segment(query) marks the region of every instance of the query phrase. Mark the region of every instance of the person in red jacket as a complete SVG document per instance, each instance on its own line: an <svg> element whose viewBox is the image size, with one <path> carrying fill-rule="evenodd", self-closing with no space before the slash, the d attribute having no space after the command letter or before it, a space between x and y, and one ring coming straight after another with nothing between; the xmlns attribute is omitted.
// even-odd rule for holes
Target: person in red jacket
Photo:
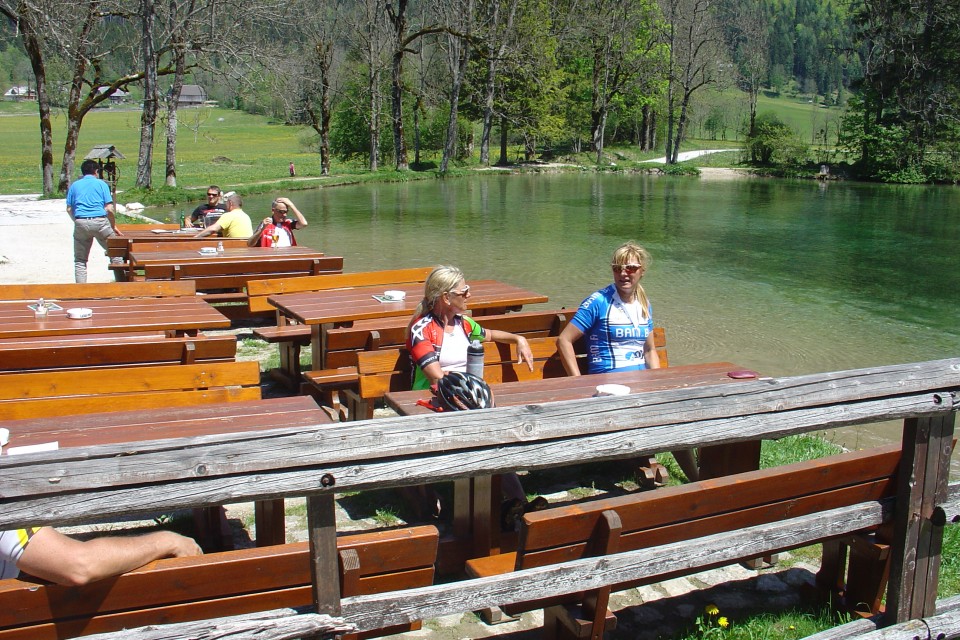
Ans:
<svg viewBox="0 0 960 640"><path fill-rule="evenodd" d="M248 246L274 247L297 246L293 231L309 225L307 221L303 215L290 199L282 197L273 201L271 209L271 216L264 218L248 241ZM290 212L294 213L295 219L287 218Z"/></svg>

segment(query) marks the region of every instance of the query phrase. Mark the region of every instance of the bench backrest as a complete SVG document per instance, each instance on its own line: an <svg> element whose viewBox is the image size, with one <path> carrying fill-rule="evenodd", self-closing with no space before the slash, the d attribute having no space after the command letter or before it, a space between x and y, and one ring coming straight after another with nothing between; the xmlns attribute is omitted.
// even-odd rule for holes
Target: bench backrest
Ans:
<svg viewBox="0 0 960 640"><path fill-rule="evenodd" d="M225 288L242 288L247 286L249 280L255 279L295 277L299 275L314 275L322 273L341 273L343 266L343 257L326 256L319 258L292 258L280 260L260 261L212 261L180 264L176 265L147 265L144 270L146 281L159 280L190 280L194 282L198 290Z"/></svg>
<svg viewBox="0 0 960 640"><path fill-rule="evenodd" d="M325 275L264 280L251 280L247 287L250 312L255 313L276 310L268 301L269 296L288 293L298 293L367 286L390 286L425 282L433 267L420 267L414 268L353 273L334 275Z"/></svg>
<svg viewBox="0 0 960 640"><path fill-rule="evenodd" d="M533 372L524 364L519 364L515 345L489 342L484 344L484 379L491 384L506 382L557 377L567 375L557 351L556 336L528 338L534 361ZM386 392L409 390L412 379L412 364L407 350L403 348L356 352L357 368L359 376L359 397L369 400L382 397ZM654 334L663 367L667 362L664 329L656 326Z"/></svg>
<svg viewBox="0 0 960 640"><path fill-rule="evenodd" d="M20 300L33 302L42 297L48 300L85 300L119 298L164 297L193 296L197 294L194 282L115 282L109 283L37 284L20 284L0 285L0 301L16 301Z"/></svg>
<svg viewBox="0 0 960 640"><path fill-rule="evenodd" d="M289 607L309 607L312 603L309 545L305 542L156 561L119 577L83 587L65 587L22 580L0 580L0 640L51 640L161 623L182 622ZM432 585L439 534L434 526L420 526L387 531L369 532L339 537L337 543L340 569L341 595L345 597ZM399 632L396 626L371 635Z"/></svg>
<svg viewBox="0 0 960 640"><path fill-rule="evenodd" d="M596 549L598 526L605 512L615 512L621 526L617 550L621 552L675 542L881 499L894 494L901 453L899 445L880 447L677 486L529 513L523 517L515 569L532 568L597 554ZM766 549L768 553L784 549Z"/></svg>
<svg viewBox="0 0 960 640"><path fill-rule="evenodd" d="M147 333L143 334L103 334L68 336L59 336L55 338L29 338L0 340L0 373L37 370L61 370L113 366L140 366L154 364L191 364L195 362L220 361L233 361L236 354L236 337L231 335L166 337L163 333Z"/></svg>
<svg viewBox="0 0 960 640"><path fill-rule="evenodd" d="M351 327L332 328L326 332L326 361L328 368L334 368L357 365L356 352L395 348L402 348L407 338L407 328L410 321L410 317L393 317L389 318L355 321ZM529 339L539 337L557 336L567 324L569 316L564 310L544 310L491 315L478 318L484 328L509 332L525 336Z"/></svg>
<svg viewBox="0 0 960 640"><path fill-rule="evenodd" d="M7 420L40 417L65 416L81 413L130 410L218 402L260 399L260 365L254 361L242 362L220 362L186 365L160 365L132 368L102 368L63 372L32 372L3 374L0 389L0 419Z"/></svg>

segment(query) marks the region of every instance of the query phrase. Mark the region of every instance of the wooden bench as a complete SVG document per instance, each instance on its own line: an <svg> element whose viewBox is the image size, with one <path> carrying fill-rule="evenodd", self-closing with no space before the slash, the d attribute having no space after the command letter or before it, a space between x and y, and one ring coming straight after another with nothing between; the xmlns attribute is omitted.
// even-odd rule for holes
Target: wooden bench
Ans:
<svg viewBox="0 0 960 640"><path fill-rule="evenodd" d="M231 335L167 337L164 332L68 335L51 338L44 337L0 339L0 373L20 371L63 370L116 366L139 366L155 364L192 364L198 362L227 362L236 359L236 337Z"/></svg>
<svg viewBox="0 0 960 640"><path fill-rule="evenodd" d="M433 267L414 268L342 274L334 274L293 278L278 278L266 280L251 280L247 285L248 307L251 315L275 314L277 326L257 329L254 334L268 342L278 344L280 356L280 367L270 372L276 379L292 389L298 388L301 380L300 353L302 347L311 343L311 326L291 323L287 317L279 313L268 300L270 296L288 293L305 293L366 286L384 286L385 290L398 285L425 282Z"/></svg>
<svg viewBox="0 0 960 640"><path fill-rule="evenodd" d="M129 254L133 251L146 253L168 251L172 249L197 250L206 247L216 247L220 242L225 247L247 247L247 240L243 238L224 238L210 237L203 239L189 239L179 236L175 241L147 240L139 237L119 236L113 236L108 239L107 255L110 260L109 269L113 270L118 281L131 280L137 279L130 269ZM178 225L162 225L172 227L176 229Z"/></svg>
<svg viewBox="0 0 960 640"><path fill-rule="evenodd" d="M248 305L249 296L246 289L250 280L283 279L323 274L340 274L343 268L343 257L327 256L320 258L291 258L283 260L259 261L251 260L194 262L171 265L147 265L144 270L145 281L165 280L194 282L197 290L203 293L205 299L212 303L244 303L240 305L225 306L218 309L229 317L247 317L255 314Z"/></svg>
<svg viewBox="0 0 960 640"><path fill-rule="evenodd" d="M196 285L190 281L178 282L131 282L97 283L43 284L18 284L0 285L0 300L34 302L41 297L48 301L55 300L86 300L120 298L138 298L196 296Z"/></svg>
<svg viewBox="0 0 960 640"><path fill-rule="evenodd" d="M488 577L577 559L654 547L683 540L691 540L727 531L756 526L893 496L896 491L896 476L901 456L898 444L678 486L574 504L526 514L522 521L517 551L469 560L465 567L470 578ZM611 592L679 576L671 574L557 598L518 603L503 607L509 614L545 607L544 628L550 638L600 637L605 624L609 630L615 621L606 606ZM744 560L794 548L788 537L771 540L765 549L751 548L742 555ZM818 579L824 584L835 584L843 567L828 559ZM861 587L871 592L847 595L878 602L886 580ZM714 568L706 564L696 570Z"/></svg>
<svg viewBox="0 0 960 640"><path fill-rule="evenodd" d="M38 417L67 416L76 414L188 405L204 403L260 399L260 379L259 364L254 361L242 362L216 362L175 366L165 365L142 366L134 369L111 367L64 372L54 371L3 374L0 389L0 419L7 420Z"/></svg>
<svg viewBox="0 0 960 640"><path fill-rule="evenodd" d="M367 286L383 285L387 289L394 285L425 282L433 267L419 267L413 268L352 273L311 277L285 278L266 280L250 280L248 288L248 304L252 313L270 312L276 314L276 308L267 300L270 296L289 293L302 293ZM277 313L278 326L287 319Z"/></svg>
<svg viewBox="0 0 960 640"><path fill-rule="evenodd" d="M339 404L337 394L347 388L355 388L358 379L357 366L357 352L402 348L406 341L410 318L404 317L389 318L357 321L352 326L329 329L327 333L327 369L307 372L302 376L306 386L301 391L314 395L320 401L336 408ZM511 332L530 338L558 336L568 322L568 313L563 310L544 310L491 315L479 317L484 328ZM284 382L289 374L285 371L278 371L274 376ZM273 329L303 328L303 325L287 325ZM261 335L260 331L255 330L254 335Z"/></svg>
<svg viewBox="0 0 960 640"><path fill-rule="evenodd" d="M351 420L372 418L375 401L382 398L387 392L409 390L412 382L412 363L406 349L384 349L377 351L357 352L356 387L345 386L343 393L347 400L347 414ZM526 364L519 363L515 345L489 342L484 344L484 379L490 384L522 380L562 377L567 375L556 346L557 336L528 338L534 361L533 371L529 370ZM304 378L312 385L337 383L335 377L338 373L345 377L350 374L350 367L337 370L304 373ZM666 367L668 363L664 328L655 326L654 335L662 366ZM580 357L581 370L585 369L586 362Z"/></svg>
<svg viewBox="0 0 960 640"><path fill-rule="evenodd" d="M53 640L154 624L189 621L289 607L309 607L312 603L309 545L305 542L209 554L203 556L160 560L123 575L83 587L63 587L25 579L0 580L0 640ZM432 585L439 533L433 525L407 528L338 536L337 545L341 596L347 597ZM421 628L417 622L346 637L373 637Z"/></svg>

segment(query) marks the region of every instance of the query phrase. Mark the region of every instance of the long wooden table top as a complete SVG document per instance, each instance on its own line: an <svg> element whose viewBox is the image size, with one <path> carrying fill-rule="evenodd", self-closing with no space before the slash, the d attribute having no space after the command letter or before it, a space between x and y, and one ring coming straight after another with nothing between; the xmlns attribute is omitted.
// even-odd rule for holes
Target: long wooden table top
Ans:
<svg viewBox="0 0 960 640"><path fill-rule="evenodd" d="M391 287L375 286L302 293L282 294L269 297L269 302L277 307L283 314L304 324L322 324L407 315L412 315L423 295L423 284L411 284ZM471 310L501 309L513 309L528 304L547 302L549 297L495 280L469 280L470 294L467 303ZM404 301L380 302L373 295L383 295L385 289L400 290L406 293Z"/></svg>
<svg viewBox="0 0 960 640"><path fill-rule="evenodd" d="M75 416L66 421L62 418L46 418L0 421L0 427L10 429L10 446L22 446L58 442L60 448L143 442L163 439L261 431L269 429L332 423L331 417L308 396L293 397L132 411L89 414Z"/></svg>
<svg viewBox="0 0 960 640"><path fill-rule="evenodd" d="M37 319L34 312L23 302L0 302L0 338L119 332L150 331L154 330L182 332L194 332L204 329L229 328L230 320L201 298L193 296L163 298L135 298L75 301L55 300L63 309L59 311L50 311L45 319ZM90 308L94 314L88 319L70 319L65 312L71 308Z"/></svg>
<svg viewBox="0 0 960 640"><path fill-rule="evenodd" d="M618 384L630 387L631 393L636 393L737 382L727 373L744 369L730 362L711 363L675 366L659 369L619 372L503 383L491 385L496 405L501 407L589 398L595 395L597 386L604 384ZM433 397L429 390L390 392L385 395L386 404L402 415L422 415L434 413L431 409L418 405L418 401L428 401Z"/></svg>
<svg viewBox="0 0 960 640"><path fill-rule="evenodd" d="M170 250L159 251L139 252L135 243L129 253L132 268L140 268L150 265L169 265L206 262L215 263L228 262L232 263L251 262L258 263L295 258L323 258L325 253L303 246L297 246L273 248L266 247L225 247L223 252L213 253L203 253L195 249L176 249L174 244ZM213 237L211 245L215 246L217 239Z"/></svg>

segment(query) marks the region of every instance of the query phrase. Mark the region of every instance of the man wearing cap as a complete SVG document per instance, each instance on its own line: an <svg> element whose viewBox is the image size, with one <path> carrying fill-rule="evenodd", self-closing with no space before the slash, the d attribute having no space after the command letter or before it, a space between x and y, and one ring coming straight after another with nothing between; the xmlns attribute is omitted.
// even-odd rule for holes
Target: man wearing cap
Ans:
<svg viewBox="0 0 960 640"><path fill-rule="evenodd" d="M234 238L249 238L253 233L252 223L250 217L242 208L242 198L237 194L231 194L226 200L226 212L215 223L198 233L195 237L206 237L221 232L223 237Z"/></svg>

